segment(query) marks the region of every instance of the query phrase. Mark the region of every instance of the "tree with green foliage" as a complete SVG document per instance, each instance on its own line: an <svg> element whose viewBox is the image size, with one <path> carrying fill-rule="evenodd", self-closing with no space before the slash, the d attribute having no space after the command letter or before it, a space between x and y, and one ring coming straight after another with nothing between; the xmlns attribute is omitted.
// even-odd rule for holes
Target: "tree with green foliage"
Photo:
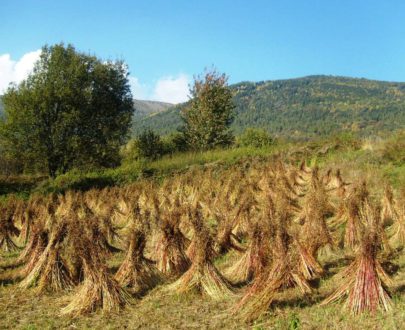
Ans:
<svg viewBox="0 0 405 330"><path fill-rule="evenodd" d="M300 140L344 132L352 132L364 136L400 130L405 127L405 83L374 81L369 80L327 76L312 76L303 78L256 82L242 82L231 86L235 108L235 118L231 126L233 133L238 136L246 127L264 127L273 135L294 140ZM180 114L181 110L189 104L177 105L165 111L152 116L145 116L133 124L133 130L139 131L145 128L150 128L161 135L165 135L175 131L183 124Z"/></svg>
<svg viewBox="0 0 405 330"><path fill-rule="evenodd" d="M154 160L162 156L164 152L164 148L163 143L160 136L151 130L146 130L140 134L136 140L135 144L138 151L139 158L146 158L144 159Z"/></svg>
<svg viewBox="0 0 405 330"><path fill-rule="evenodd" d="M131 123L133 101L128 80L128 70L124 61L103 61L94 56L78 52L72 45L57 44L43 47L40 58L35 65L33 71L25 81L18 85L11 86L3 97L5 116L0 123L0 134L3 147L7 153L17 159L22 159L25 165L25 169L46 170L51 177L75 167L103 166L108 167L119 164L119 148L126 141Z"/></svg>
<svg viewBox="0 0 405 330"><path fill-rule="evenodd" d="M184 130L185 137L188 144L192 150L205 150L220 146L225 146L231 144L233 140L233 136L229 129L233 119L233 111L235 107L232 100L232 94L228 84L228 77L224 74L220 74L215 70L205 72L204 77L195 77L193 86L190 90L192 98L188 106L183 109L181 114L185 125Z"/></svg>
<svg viewBox="0 0 405 330"><path fill-rule="evenodd" d="M248 127L250 128L245 129L243 133L241 135L237 137L237 145L244 147L251 147L260 148L272 145L274 141L270 134L265 129Z"/></svg>
<svg viewBox="0 0 405 330"><path fill-rule="evenodd" d="M165 154L173 154L177 152L183 152L188 151L188 145L183 132L179 131L171 133L165 136L164 135L162 139L164 146Z"/></svg>

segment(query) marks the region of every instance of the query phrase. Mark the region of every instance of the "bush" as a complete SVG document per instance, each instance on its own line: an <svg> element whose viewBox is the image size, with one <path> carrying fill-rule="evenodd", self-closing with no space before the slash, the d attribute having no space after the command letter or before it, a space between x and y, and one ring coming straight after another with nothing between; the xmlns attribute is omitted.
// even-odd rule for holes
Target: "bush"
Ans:
<svg viewBox="0 0 405 330"><path fill-rule="evenodd" d="M0 175L6 175L6 176L10 175L14 175L23 173L24 167L24 165L16 158L7 157L6 155L2 154L0 154Z"/></svg>
<svg viewBox="0 0 405 330"><path fill-rule="evenodd" d="M248 128L244 130L244 131L237 139L237 144L238 146L247 147L252 147L259 148L267 146L274 144L274 140L271 136L265 129L255 128Z"/></svg>
<svg viewBox="0 0 405 330"><path fill-rule="evenodd" d="M33 192L38 194L59 193L63 193L69 190L76 190L84 191L96 188L100 189L105 187L115 185L111 178L104 175L103 170L100 170L96 172L86 172L79 169L73 169L61 175L60 175L53 179L49 178L41 182L35 187L33 187Z"/></svg>
<svg viewBox="0 0 405 330"><path fill-rule="evenodd" d="M180 132L176 132L162 138L164 155L165 154L173 154L177 152L184 152L188 150L188 145L185 138L184 134Z"/></svg>
<svg viewBox="0 0 405 330"><path fill-rule="evenodd" d="M165 146L162 140L159 135L155 133L151 130L147 130L142 133L135 139L130 140L124 148L121 153L124 161L124 163L133 162L142 159L155 160L161 157L165 152Z"/></svg>
<svg viewBox="0 0 405 330"><path fill-rule="evenodd" d="M173 133L169 135L162 137L150 130L147 130L140 135L135 139L130 140L127 144L121 151L121 155L124 164L132 163L141 160L156 160L165 155L172 155L179 152L184 152L188 150L184 135L180 132Z"/></svg>
<svg viewBox="0 0 405 330"><path fill-rule="evenodd" d="M405 163L405 131L402 131L385 141L381 152L384 159L396 164L400 165Z"/></svg>

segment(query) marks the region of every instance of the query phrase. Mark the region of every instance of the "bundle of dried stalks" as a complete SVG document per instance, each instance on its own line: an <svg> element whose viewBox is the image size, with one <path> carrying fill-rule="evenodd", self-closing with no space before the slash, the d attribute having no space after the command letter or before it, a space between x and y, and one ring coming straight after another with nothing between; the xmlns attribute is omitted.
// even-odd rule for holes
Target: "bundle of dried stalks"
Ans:
<svg viewBox="0 0 405 330"><path fill-rule="evenodd" d="M61 221L52 229L49 241L46 247L35 263L33 268L19 284L20 288L25 289L37 285L40 291L47 289L55 291L72 288L74 284L74 282L71 274L62 255L62 248L67 230L67 224Z"/></svg>
<svg viewBox="0 0 405 330"><path fill-rule="evenodd" d="M353 188L342 201L336 212L335 217L328 223L332 228L337 229L342 226L345 225L343 237L336 237L336 240L343 243L345 247L354 250L359 244L363 225L360 218L360 210L368 199L369 193L365 182L364 181L359 184L354 186ZM340 231L335 231L336 235L340 235Z"/></svg>
<svg viewBox="0 0 405 330"><path fill-rule="evenodd" d="M215 254L213 247L212 239L208 231L204 226L200 210L196 209L193 216L194 238L194 254L191 267L175 282L167 287L167 290L182 293L197 289L200 293L208 296L215 300L220 300L232 296L233 292L231 284L225 279L213 264L213 258Z"/></svg>
<svg viewBox="0 0 405 330"><path fill-rule="evenodd" d="M83 200L83 197L79 197L77 204L75 206L77 216L79 221L84 221L89 223L88 226L92 233L96 238L93 243L98 245L99 249L102 253L110 254L121 252L121 249L114 246L111 242L114 238L116 234L110 218L106 217L97 216L87 205Z"/></svg>
<svg viewBox="0 0 405 330"><path fill-rule="evenodd" d="M250 242L246 250L238 261L235 262L232 266L228 268L224 274L228 279L235 283L251 282L258 274L262 273L266 266L269 264L271 256L271 233L269 232L270 228L262 224L266 222L257 221L256 223L252 224L249 236Z"/></svg>
<svg viewBox="0 0 405 330"><path fill-rule="evenodd" d="M393 200L393 207L392 211L393 217L393 224L389 227L388 231L388 235L390 238L390 243L395 247L401 247L405 246L405 190L403 190L400 197L394 202Z"/></svg>
<svg viewBox="0 0 405 330"><path fill-rule="evenodd" d="M235 222L232 230L232 234L237 238L238 242L249 236L250 231L251 219L254 218L257 214L258 209L257 204L258 204L255 195L258 193L259 189L256 182L249 182L244 188L244 193L241 199L241 203L243 206L240 211L240 213Z"/></svg>
<svg viewBox="0 0 405 330"><path fill-rule="evenodd" d="M328 199L328 196L323 186L319 181L315 181L304 198L302 211L299 216L300 223L303 223L298 238L301 243L313 258L317 256L319 249L320 249L326 246L333 247L334 243L329 229L326 222L328 217L331 213L331 209L332 207Z"/></svg>
<svg viewBox="0 0 405 330"><path fill-rule="evenodd" d="M381 219L378 208L373 208L368 204L364 204L362 212L363 221L366 223L364 234L362 235L360 247L357 253L356 259L345 269L336 277L340 282L339 287L333 294L323 301L321 305L325 305L338 300L348 295L346 306L352 313L357 314L366 311L375 312L379 308L385 310L389 310L391 305L391 301L386 287L392 284L391 280L382 267L377 257L378 250L381 245L381 239L378 228Z"/></svg>
<svg viewBox="0 0 405 330"><path fill-rule="evenodd" d="M0 206L0 249L6 252L14 251L18 249L17 245L13 242L12 236L17 237L20 233L19 229L15 225L13 219L16 204L12 200L7 203L2 203Z"/></svg>
<svg viewBox="0 0 405 330"><path fill-rule="evenodd" d="M19 199L18 199L14 197L14 204L13 211L14 209L13 216L13 222L17 228L18 226L20 229L23 225L24 221L24 217L27 207L27 203L25 200ZM21 233L21 229L19 233L20 235Z"/></svg>
<svg viewBox="0 0 405 330"><path fill-rule="evenodd" d="M235 305L234 313L238 313L240 318L246 321L251 321L259 317L268 310L278 291L284 288L297 286L305 293L311 292L311 288L308 282L301 273L298 260L289 252L290 246L292 242L292 238L283 230L278 229L276 236L276 246L273 257L273 262L264 269L255 279L252 284L247 290L239 302Z"/></svg>
<svg viewBox="0 0 405 330"><path fill-rule="evenodd" d="M144 252L146 240L145 235L141 229L137 228L133 228L129 238L129 245L126 257L115 275L115 278L120 285L131 290L130 291L139 296L143 296L146 292L162 282L162 277L159 271L155 266L155 264L144 256Z"/></svg>
<svg viewBox="0 0 405 330"><path fill-rule="evenodd" d="M17 264L25 263L24 267L19 272L21 277L25 277L32 271L46 247L48 243L48 232L45 228L43 221L38 220L33 226L32 224L31 232L28 243L19 256L16 261L16 265Z"/></svg>
<svg viewBox="0 0 405 330"><path fill-rule="evenodd" d="M312 291L309 281L322 275L322 268L317 262L297 240L288 231L291 226L292 213L289 204L289 198L283 195L274 195L274 211L272 221L273 228L272 262L264 268L262 272L256 276L252 284L247 290L242 298L237 304L234 312L238 312L241 318L247 321L255 319L267 311L275 297L277 292L285 288L292 287L299 287L303 293L309 293Z"/></svg>
<svg viewBox="0 0 405 330"><path fill-rule="evenodd" d="M392 225L395 221L397 219L398 215L396 211L395 199L394 198L394 193L391 186L387 185L386 185L384 189L384 194L382 198L381 205L382 205L381 214L382 221L383 225Z"/></svg>
<svg viewBox="0 0 405 330"><path fill-rule="evenodd" d="M185 252L188 242L187 240L180 230L179 225L179 220L174 214L169 214L163 217L160 226L160 232L156 247L156 253L157 267L161 272L170 276L178 276L186 272L190 265L190 261Z"/></svg>
<svg viewBox="0 0 405 330"><path fill-rule="evenodd" d="M21 220L21 228L19 238L23 244L27 244L31 233L31 226L40 218L42 222L45 217L46 217L44 213L46 212L47 208L46 206L49 201L50 197L46 198L40 196L34 195L28 201L23 213Z"/></svg>
<svg viewBox="0 0 405 330"><path fill-rule="evenodd" d="M79 228L73 235L77 237L76 246L77 255L80 255L84 279L80 286L76 290L72 296L68 305L62 309L61 313L75 316L85 313L92 312L98 308L102 308L103 312L110 312L119 310L130 301L130 296L119 284L115 279L111 277L103 257L104 253L100 250L100 246L93 243L101 237L93 228L89 228L84 234Z"/></svg>
<svg viewBox="0 0 405 330"><path fill-rule="evenodd" d="M238 217L239 217L244 206L243 207L243 203L237 210L236 215L232 219L228 219L228 217L224 216L225 212L217 212L216 217L218 220L217 233L215 243L215 249L218 255L222 255L228 252L233 249L239 252L243 252L244 250L236 235L233 234L233 230L237 221Z"/></svg>

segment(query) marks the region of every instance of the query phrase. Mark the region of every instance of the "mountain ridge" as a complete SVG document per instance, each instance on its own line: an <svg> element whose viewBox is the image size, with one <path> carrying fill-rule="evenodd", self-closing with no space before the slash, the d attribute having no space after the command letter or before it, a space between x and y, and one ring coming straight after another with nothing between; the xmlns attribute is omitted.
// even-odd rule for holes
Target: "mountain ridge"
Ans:
<svg viewBox="0 0 405 330"><path fill-rule="evenodd" d="M143 117L144 116L150 115L164 111L175 105L170 103L157 101L147 100L141 100L135 99L133 100L134 104L134 115L135 117L139 116ZM2 97L0 94L0 115L3 113L4 109L1 98Z"/></svg>
<svg viewBox="0 0 405 330"><path fill-rule="evenodd" d="M405 126L405 83L374 80L363 78L357 78L326 75L313 75L298 78L252 82L246 81L230 85L236 106L235 113L235 119L231 127L237 135L247 127L261 127L276 135L303 138L349 130L366 134L397 129ZM150 128L161 134L168 134L175 131L181 126L180 109L186 104L180 104L152 116L141 117L134 121L133 129L134 134L145 129Z"/></svg>
<svg viewBox="0 0 405 330"><path fill-rule="evenodd" d="M134 115L136 116L140 116L151 115L157 113L162 112L168 109L169 108L174 106L174 104L169 103L165 102L149 100L141 100L135 99L133 100L134 104Z"/></svg>
<svg viewBox="0 0 405 330"><path fill-rule="evenodd" d="M274 135L298 138L309 138L320 135L325 135L342 131L354 131L363 134L372 134L382 131L388 131L400 129L405 127L405 83L328 75L313 75L296 78L253 82L245 81L230 85L236 106L235 113L235 119L231 127L235 134L240 134L246 127L259 127L267 130ZM179 113L186 103L176 105L164 102L134 99L134 112L132 130L132 134L136 135L148 128L162 135L173 133L183 125ZM4 111L0 95L0 117Z"/></svg>

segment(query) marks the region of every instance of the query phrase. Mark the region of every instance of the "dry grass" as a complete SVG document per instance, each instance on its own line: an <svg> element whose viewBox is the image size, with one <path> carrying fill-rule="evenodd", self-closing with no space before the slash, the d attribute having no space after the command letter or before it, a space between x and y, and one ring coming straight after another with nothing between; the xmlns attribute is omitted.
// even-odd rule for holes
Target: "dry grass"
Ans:
<svg viewBox="0 0 405 330"><path fill-rule="evenodd" d="M303 163L297 167L279 158L267 163L253 162L239 168L194 170L165 180L160 184L145 180L128 187L67 193L59 196L33 197L27 202L6 201L0 224L0 236L25 246L21 252L2 249L0 263L0 306L5 328L28 327L30 322L37 327L123 328L268 328L328 328L351 327L372 325L384 327L404 318L397 306L405 305L401 294L405 281L402 233L403 196L389 187L382 191L360 179L347 183L340 171L324 171ZM335 303L347 293L349 309L355 314L373 315L366 318L362 315L353 316ZM343 274L344 284L335 282L335 273ZM390 283L393 296L391 304L387 287ZM40 293L35 305L31 302L33 295ZM331 248L333 253L323 253Z"/></svg>
<svg viewBox="0 0 405 330"><path fill-rule="evenodd" d="M186 295L163 295L159 287L150 293L143 300L135 302L119 312L106 315L99 311L88 315L84 315L73 318L69 316L60 316L60 310L66 303L66 296L62 293L55 293L38 296L34 291L16 291L13 285L5 284L0 287L0 329L56 329L67 328L90 329L120 329L124 328L137 329L266 329L288 329L291 324L299 319L300 329L401 329L401 325L405 323L405 300L403 295L405 283L405 272L400 271L393 278L396 284L393 299L395 308L386 313L378 312L374 315L365 314L361 316L353 316L347 313L340 304L334 304L322 307L318 304L335 286L331 275L339 270L347 263L342 259L329 269L331 273L323 280L321 285L311 298L303 298L298 289L289 289L275 297L275 308L251 325L242 322L229 313L235 302L232 298L219 301L204 298L196 293L190 293ZM401 256L391 260L402 268L405 267L405 258ZM237 256L231 253L227 262L231 263L235 261ZM124 255L120 254L118 264L123 260Z"/></svg>

